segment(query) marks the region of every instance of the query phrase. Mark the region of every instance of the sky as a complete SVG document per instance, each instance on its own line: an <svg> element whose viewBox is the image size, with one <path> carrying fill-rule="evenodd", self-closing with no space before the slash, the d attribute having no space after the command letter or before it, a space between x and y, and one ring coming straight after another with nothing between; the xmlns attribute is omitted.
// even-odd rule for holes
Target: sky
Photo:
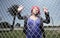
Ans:
<svg viewBox="0 0 60 38"><path fill-rule="evenodd" d="M0 0L0 22L4 22L5 21L11 24L12 24L13 18L9 13L8 10L9 7L15 4L19 5L23 5L24 7L24 8L21 13L22 16L29 15L31 14L31 7L34 6L39 6L40 8L40 12L42 17L45 19L45 15L43 9L43 7L47 7L49 12L50 18L50 24L46 24L44 23L45 26L49 25L53 26L54 24L56 26L60 25L60 0L52 0L54 1L50 0ZM16 16L15 24L18 23L20 23L23 27L24 23L24 20L19 20ZM53 21L53 24L52 23Z"/></svg>

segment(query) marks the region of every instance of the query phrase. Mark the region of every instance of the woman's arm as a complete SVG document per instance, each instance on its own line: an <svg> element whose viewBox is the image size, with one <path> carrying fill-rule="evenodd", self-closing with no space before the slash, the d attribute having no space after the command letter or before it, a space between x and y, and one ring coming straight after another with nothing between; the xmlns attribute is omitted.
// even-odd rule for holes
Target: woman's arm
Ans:
<svg viewBox="0 0 60 38"><path fill-rule="evenodd" d="M19 18L17 19L24 20L28 17L24 16L21 16L21 14L19 12L17 16Z"/></svg>
<svg viewBox="0 0 60 38"><path fill-rule="evenodd" d="M46 19L43 19L43 22L48 24L49 22L50 24L50 18L49 13L47 8L44 8L45 15Z"/></svg>
<svg viewBox="0 0 60 38"><path fill-rule="evenodd" d="M17 10L18 10L18 11L17 15L18 19L22 20L20 19L25 19L27 17L25 16L21 16L21 11L25 8L21 5L20 5Z"/></svg>
<svg viewBox="0 0 60 38"><path fill-rule="evenodd" d="M46 13L45 14L46 19L43 19L43 22L48 24L49 22L50 24L50 18L49 13L50 12Z"/></svg>

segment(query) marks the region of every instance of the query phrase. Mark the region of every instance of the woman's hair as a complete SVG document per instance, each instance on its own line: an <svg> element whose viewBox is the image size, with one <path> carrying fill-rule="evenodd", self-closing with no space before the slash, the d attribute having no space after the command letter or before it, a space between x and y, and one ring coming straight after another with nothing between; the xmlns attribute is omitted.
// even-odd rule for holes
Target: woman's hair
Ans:
<svg viewBox="0 0 60 38"><path fill-rule="evenodd" d="M36 8L38 9L38 14L40 14L40 10L38 6L32 6L31 12L32 14L33 9Z"/></svg>

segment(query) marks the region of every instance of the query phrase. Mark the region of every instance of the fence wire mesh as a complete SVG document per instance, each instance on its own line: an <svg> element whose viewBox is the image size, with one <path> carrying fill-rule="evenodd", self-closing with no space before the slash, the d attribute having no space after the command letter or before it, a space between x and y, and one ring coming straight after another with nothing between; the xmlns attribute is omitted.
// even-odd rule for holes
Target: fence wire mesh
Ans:
<svg viewBox="0 0 60 38"><path fill-rule="evenodd" d="M0 38L26 38L26 36L25 33L23 32L23 28L24 28L24 23L18 19L18 17L17 17L18 15L17 15L17 11L16 10L18 8L18 5L22 5L25 6L25 10L22 11L22 12L26 12L26 13L22 13L23 16L25 14L27 13L27 14L30 14L28 12L30 12L29 10L30 10L31 7L34 5L37 5L41 7L43 6L47 6L49 8L50 5L52 6L50 7L50 11L55 12L55 16L56 14L59 15L59 14L56 13L59 7L56 6L59 5L59 1L57 1L55 0L55 1L52 1L52 0L49 1L49 0L0 0ZM47 36L45 38L60 38L60 27L58 26L57 28L56 26L54 27L54 26L45 26L44 29L45 30L45 36ZM51 10L51 9L57 9L57 10ZM46 3L44 3L45 1ZM12 6L13 8L11 8ZM22 24L20 22L22 22ZM59 17L59 16L56 16ZM54 18L57 19L57 18ZM42 37L44 38L43 36ZM56 4L54 5L54 4ZM54 17L54 15L53 16ZM21 26L21 25L23 25ZM47 2L46 1L47 1ZM12 11L13 11L13 12ZM42 11L41 11L42 12ZM56 12L55 11L56 11ZM52 13L51 14L52 14ZM54 20L53 21L54 21ZM38 27L37 27L38 28ZM34 34L34 33L33 33ZM39 33L38 33L39 34ZM29 38L30 38L30 37Z"/></svg>

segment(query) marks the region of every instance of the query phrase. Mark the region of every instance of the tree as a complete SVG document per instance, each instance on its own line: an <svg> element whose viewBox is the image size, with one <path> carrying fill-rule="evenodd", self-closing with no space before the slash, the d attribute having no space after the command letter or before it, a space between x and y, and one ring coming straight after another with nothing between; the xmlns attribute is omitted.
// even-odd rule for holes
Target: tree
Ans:
<svg viewBox="0 0 60 38"><path fill-rule="evenodd" d="M8 8L8 11L13 17L12 29L14 29L14 27L16 16L18 12L18 10L17 10L19 6L17 5L12 5L12 6Z"/></svg>
<svg viewBox="0 0 60 38"><path fill-rule="evenodd" d="M0 28L11 28L11 25L7 22L1 22L0 24Z"/></svg>

